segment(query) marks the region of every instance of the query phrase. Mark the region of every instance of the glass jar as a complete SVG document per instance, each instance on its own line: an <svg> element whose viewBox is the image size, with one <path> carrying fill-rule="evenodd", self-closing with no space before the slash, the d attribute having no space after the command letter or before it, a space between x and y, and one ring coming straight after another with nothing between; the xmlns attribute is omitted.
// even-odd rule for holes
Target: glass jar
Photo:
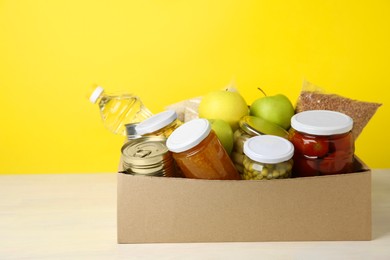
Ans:
<svg viewBox="0 0 390 260"><path fill-rule="evenodd" d="M177 113L173 110L167 110L154 115L147 119L139 123L135 128L136 134L144 136L163 136L168 138L171 133L178 127L183 123L177 119Z"/></svg>
<svg viewBox="0 0 390 260"><path fill-rule="evenodd" d="M241 178L228 154L212 129L209 121L205 119L194 119L185 123L174 131L167 140L167 147L172 153L172 155L177 165L185 177L189 178L204 179L226 179L237 180Z"/></svg>
<svg viewBox="0 0 390 260"><path fill-rule="evenodd" d="M290 134L289 139L293 143L295 148L294 161L293 176L298 177L337 174L352 172L354 159L354 139L351 131L353 126L353 119L347 115L339 112L326 110L311 110L298 113L292 117Z"/></svg>
<svg viewBox="0 0 390 260"><path fill-rule="evenodd" d="M234 133L234 144L232 153L231 157L237 169L241 173L243 173L244 166L243 164L244 156L243 147L245 141L254 136L263 135L273 135L282 137L288 139L288 132L281 127L277 125L267 121L259 117L251 116L244 116L239 122L239 127Z"/></svg>
<svg viewBox="0 0 390 260"><path fill-rule="evenodd" d="M265 180L287 178L291 177L291 173L293 165L294 145L288 140L279 136L267 135L263 135L249 138L244 144L244 158L243 162L244 166L244 170L241 175L242 179L251 180Z"/></svg>

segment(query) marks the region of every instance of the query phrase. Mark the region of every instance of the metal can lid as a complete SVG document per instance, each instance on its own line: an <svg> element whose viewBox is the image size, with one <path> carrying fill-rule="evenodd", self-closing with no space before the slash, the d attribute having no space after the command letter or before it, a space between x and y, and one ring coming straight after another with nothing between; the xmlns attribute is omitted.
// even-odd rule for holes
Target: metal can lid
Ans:
<svg viewBox="0 0 390 260"><path fill-rule="evenodd" d="M140 135L142 135L155 132L165 127L177 119L177 115L175 111L173 110L168 110L161 112L150 117L139 123L135 128L136 132Z"/></svg>
<svg viewBox="0 0 390 260"><path fill-rule="evenodd" d="M141 137L137 139L132 140L126 143L121 149L123 157L123 161L128 165L142 166L149 165L161 164L170 157L169 151L165 144L166 144L166 138L161 136L149 136L145 137Z"/></svg>
<svg viewBox="0 0 390 260"><path fill-rule="evenodd" d="M245 116L240 120L239 124L240 128L248 134L253 136L258 135L272 135L279 136L285 138L289 137L288 136L288 132L286 130L279 126L275 124L265 120L263 118L252 116Z"/></svg>
<svg viewBox="0 0 390 260"><path fill-rule="evenodd" d="M352 129L353 125L353 119L347 115L339 112L327 110L310 110L295 114L291 119L291 125L295 130L309 134L325 136L328 135L340 134L348 132Z"/></svg>
<svg viewBox="0 0 390 260"><path fill-rule="evenodd" d="M294 151L294 147L292 143L288 140L281 137L270 135L262 135L249 138L244 144L244 154L254 161L265 163L278 163L289 160L293 157Z"/></svg>

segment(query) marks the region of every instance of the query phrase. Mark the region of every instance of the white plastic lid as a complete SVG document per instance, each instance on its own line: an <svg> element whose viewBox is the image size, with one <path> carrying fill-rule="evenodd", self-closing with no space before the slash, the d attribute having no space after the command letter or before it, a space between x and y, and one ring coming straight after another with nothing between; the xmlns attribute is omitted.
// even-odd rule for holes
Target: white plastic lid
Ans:
<svg viewBox="0 0 390 260"><path fill-rule="evenodd" d="M151 133L161 129L166 126L173 122L173 121L177 119L177 115L175 111L173 110L168 110L161 112L152 116L141 122L135 127L136 132L140 135Z"/></svg>
<svg viewBox="0 0 390 260"><path fill-rule="evenodd" d="M278 163L286 161L292 158L294 153L294 147L292 143L286 139L278 136L268 135L262 135L249 138L244 144L244 154L253 160L258 162L265 163Z"/></svg>
<svg viewBox="0 0 390 260"><path fill-rule="evenodd" d="M101 94L104 90L101 86L97 86L96 88L91 95L89 99L91 101L89 102L95 103Z"/></svg>
<svg viewBox="0 0 390 260"><path fill-rule="evenodd" d="M310 110L295 114L291 119L291 125L295 130L309 134L320 135L329 135L340 134L345 133L351 130L353 126L353 119L347 115L339 112L327 110Z"/></svg>
<svg viewBox="0 0 390 260"><path fill-rule="evenodd" d="M168 138L166 144L168 148L171 152L179 153L191 149L197 145L208 136L211 130L211 126L208 120L200 118L201 119L194 119L185 123L173 131L171 135Z"/></svg>

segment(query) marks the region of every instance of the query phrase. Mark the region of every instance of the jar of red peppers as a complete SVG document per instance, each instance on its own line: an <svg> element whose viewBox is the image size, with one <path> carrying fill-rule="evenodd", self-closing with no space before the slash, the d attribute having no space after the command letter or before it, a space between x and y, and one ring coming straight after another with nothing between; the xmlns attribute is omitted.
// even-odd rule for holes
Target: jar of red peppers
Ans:
<svg viewBox="0 0 390 260"><path fill-rule="evenodd" d="M204 179L224 179L237 180L241 178L228 154L219 140L216 134L211 128L209 121L205 119L194 119L185 123L173 131L171 135L168 137L166 145L171 152L174 159L177 165L185 177L189 178Z"/></svg>
<svg viewBox="0 0 390 260"><path fill-rule="evenodd" d="M353 121L351 117L340 112L325 110L310 110L295 114L291 119L291 127L289 137L294 146L294 156L293 177L300 177L337 174L347 173L353 171L354 152L354 140L352 134Z"/></svg>

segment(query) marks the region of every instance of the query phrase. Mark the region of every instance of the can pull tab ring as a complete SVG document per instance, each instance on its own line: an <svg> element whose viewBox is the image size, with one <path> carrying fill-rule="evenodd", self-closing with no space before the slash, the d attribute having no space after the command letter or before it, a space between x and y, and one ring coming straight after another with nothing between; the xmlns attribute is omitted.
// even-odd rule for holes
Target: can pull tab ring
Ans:
<svg viewBox="0 0 390 260"><path fill-rule="evenodd" d="M134 155L134 157L143 158L148 156L153 152L149 150L145 150L141 149L139 151L138 149Z"/></svg>

